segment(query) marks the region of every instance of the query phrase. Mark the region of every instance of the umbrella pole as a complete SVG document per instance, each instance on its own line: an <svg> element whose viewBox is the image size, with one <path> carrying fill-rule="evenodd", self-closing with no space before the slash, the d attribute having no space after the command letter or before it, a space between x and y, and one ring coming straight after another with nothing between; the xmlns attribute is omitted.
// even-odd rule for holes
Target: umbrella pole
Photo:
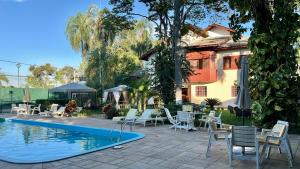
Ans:
<svg viewBox="0 0 300 169"><path fill-rule="evenodd" d="M242 113L243 121L243 126L245 126L244 111L244 109L242 109Z"/></svg>

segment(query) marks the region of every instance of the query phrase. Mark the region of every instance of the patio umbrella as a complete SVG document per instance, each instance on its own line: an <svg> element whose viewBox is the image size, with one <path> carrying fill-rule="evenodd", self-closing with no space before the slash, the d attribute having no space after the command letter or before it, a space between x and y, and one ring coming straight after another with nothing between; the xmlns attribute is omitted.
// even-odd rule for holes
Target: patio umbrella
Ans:
<svg viewBox="0 0 300 169"><path fill-rule="evenodd" d="M28 102L32 101L31 100L29 89L28 85L26 85L23 98L23 102L26 103L26 108L27 110L26 111L28 112Z"/></svg>
<svg viewBox="0 0 300 169"><path fill-rule="evenodd" d="M29 88L30 87L26 86L24 91L23 102L27 102L27 103L31 101L30 92L29 93Z"/></svg>
<svg viewBox="0 0 300 169"><path fill-rule="evenodd" d="M150 99L148 99L147 104L150 105L154 105L155 104L154 101L154 97L150 97Z"/></svg>
<svg viewBox="0 0 300 169"><path fill-rule="evenodd" d="M246 109L250 109L251 104L250 93L249 95L248 78L249 77L248 70L249 68L248 63L247 56L242 56L241 65L239 84L239 90L236 102L234 103L242 110L243 122L243 126L245 122L244 119L244 112Z"/></svg>

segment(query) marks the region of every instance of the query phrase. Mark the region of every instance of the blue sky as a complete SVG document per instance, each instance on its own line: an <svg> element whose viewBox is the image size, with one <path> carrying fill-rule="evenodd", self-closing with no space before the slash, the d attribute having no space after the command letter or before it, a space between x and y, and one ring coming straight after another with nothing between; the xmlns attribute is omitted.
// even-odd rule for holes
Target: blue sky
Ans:
<svg viewBox="0 0 300 169"><path fill-rule="evenodd" d="M69 17L76 15L77 12L82 11L86 11L91 4L96 4L102 8L104 7L108 7L108 0L0 0L0 60L6 60L39 65L49 63L59 68L68 65L78 68L81 61L80 53L73 51L69 43L65 34L65 30ZM16 75L17 71L15 64L0 62L0 72ZM144 7L139 4L136 4L136 9L138 13L145 13L147 12ZM20 69L21 75L28 75L28 66L24 65ZM222 24L227 27L227 22Z"/></svg>
<svg viewBox="0 0 300 169"><path fill-rule="evenodd" d="M73 51L65 35L65 28L68 21L69 17L74 15L79 11L84 11L92 4L97 4L102 7L107 6L107 1L93 0L0 0L0 59L5 60L16 61L31 64L38 64L50 63L57 67L62 67L65 65L70 65L76 67L78 67L81 61L80 53L77 53ZM17 70L15 64L0 62L1 72L12 74L16 74ZM21 74L28 75L28 66L23 65L21 68Z"/></svg>

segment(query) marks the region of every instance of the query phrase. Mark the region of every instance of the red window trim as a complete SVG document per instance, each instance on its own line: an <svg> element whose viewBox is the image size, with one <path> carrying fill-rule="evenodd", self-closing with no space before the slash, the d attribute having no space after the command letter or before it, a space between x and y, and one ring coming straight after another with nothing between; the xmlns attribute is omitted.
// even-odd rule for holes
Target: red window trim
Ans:
<svg viewBox="0 0 300 169"><path fill-rule="evenodd" d="M223 59L223 69L226 70L231 70L232 68L232 57L230 56L224 56ZM230 63L229 68L225 66L225 60L227 60L227 58L230 62L229 65Z"/></svg>
<svg viewBox="0 0 300 169"><path fill-rule="evenodd" d="M238 69L238 65L236 63L235 59L239 58L241 55L230 55L228 56L224 56L223 59L223 70L237 70ZM225 59L230 59L230 68L226 68L225 65Z"/></svg>

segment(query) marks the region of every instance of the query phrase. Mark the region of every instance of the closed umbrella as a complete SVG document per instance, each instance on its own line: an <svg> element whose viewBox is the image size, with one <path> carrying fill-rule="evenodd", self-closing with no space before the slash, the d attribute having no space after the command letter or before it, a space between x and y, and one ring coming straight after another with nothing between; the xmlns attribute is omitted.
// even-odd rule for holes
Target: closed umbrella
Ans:
<svg viewBox="0 0 300 169"><path fill-rule="evenodd" d="M154 101L154 97L150 97L152 98L148 99L147 104L150 105L154 105L155 104Z"/></svg>
<svg viewBox="0 0 300 169"><path fill-rule="evenodd" d="M243 126L244 124L244 111L248 109L250 109L251 104L250 93L249 95L248 79L249 75L248 70L249 72L249 67L248 63L247 56L242 56L241 65L239 84L239 90L236 102L235 102L238 107L238 108L242 110L243 122Z"/></svg>
<svg viewBox="0 0 300 169"><path fill-rule="evenodd" d="M28 102L32 101L31 100L29 89L28 85L26 85L23 98L23 102L26 103L26 110L28 114L29 111L28 108L29 110L28 106Z"/></svg>

